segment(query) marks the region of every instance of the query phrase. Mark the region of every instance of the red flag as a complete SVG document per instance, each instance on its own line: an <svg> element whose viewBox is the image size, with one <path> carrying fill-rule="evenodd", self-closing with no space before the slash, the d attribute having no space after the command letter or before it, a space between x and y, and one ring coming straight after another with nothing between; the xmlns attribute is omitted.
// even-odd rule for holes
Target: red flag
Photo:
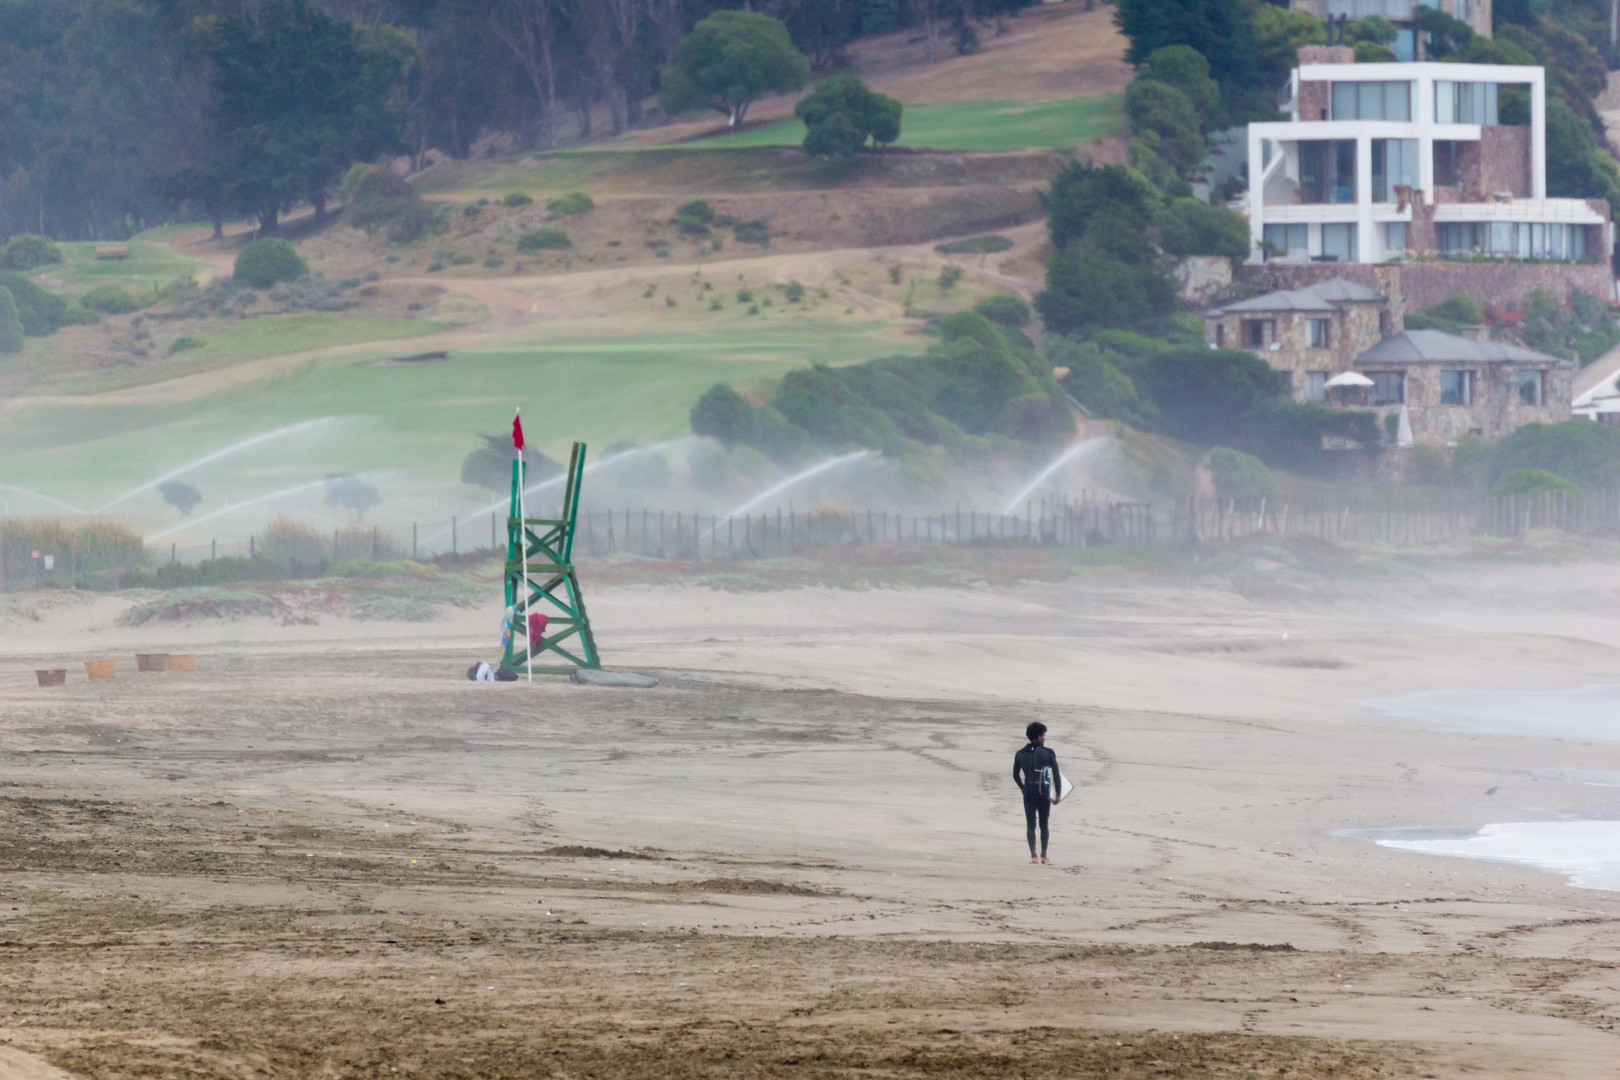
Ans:
<svg viewBox="0 0 1620 1080"><path fill-rule="evenodd" d="M514 417L512 432L512 437L515 449L521 451L524 446L524 438L520 415Z"/></svg>

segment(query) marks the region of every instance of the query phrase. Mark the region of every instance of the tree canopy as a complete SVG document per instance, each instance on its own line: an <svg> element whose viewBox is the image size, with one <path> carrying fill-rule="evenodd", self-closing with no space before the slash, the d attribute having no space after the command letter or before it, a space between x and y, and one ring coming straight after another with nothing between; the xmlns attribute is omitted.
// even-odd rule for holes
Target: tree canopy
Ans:
<svg viewBox="0 0 1620 1080"><path fill-rule="evenodd" d="M730 126L741 124L751 103L768 92L787 93L801 89L809 81L810 65L806 57L795 47L782 21L755 12L724 10L706 16L676 47L673 62L662 74L661 105L671 114L707 108L726 114Z"/></svg>
<svg viewBox="0 0 1620 1080"><path fill-rule="evenodd" d="M795 105L795 115L805 123L807 132L803 147L806 152L818 156L850 156L862 149L869 141L881 147L899 138L902 106L896 99L874 91L856 75L834 75L820 81L813 90Z"/></svg>

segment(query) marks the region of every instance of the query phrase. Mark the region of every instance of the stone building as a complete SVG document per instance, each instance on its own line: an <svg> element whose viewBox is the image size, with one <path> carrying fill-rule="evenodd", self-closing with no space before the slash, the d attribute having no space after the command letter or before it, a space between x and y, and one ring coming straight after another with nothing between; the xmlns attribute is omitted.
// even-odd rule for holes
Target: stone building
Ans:
<svg viewBox="0 0 1620 1080"><path fill-rule="evenodd" d="M1572 383L1576 365L1520 346L1427 330L1408 330L1385 339L1357 357L1356 370L1374 382L1366 391L1367 404L1382 412L1398 412L1403 405L1408 413L1415 443L1448 446L1466 434L1499 440L1527 423L1557 423L1571 418Z"/></svg>
<svg viewBox="0 0 1620 1080"><path fill-rule="evenodd" d="M1249 349L1290 376L1293 399L1336 407L1371 409L1381 415L1407 413L1415 443L1446 446L1467 434L1499 439L1527 423L1569 420L1575 364L1518 346L1489 340L1487 327L1470 328L1467 338L1430 330L1404 330L1399 310L1384 295L1358 283L1336 278L1302 289L1280 291L1239 302L1205 313L1205 339L1207 346ZM1366 378L1363 386L1345 386L1339 377L1353 371Z"/></svg>
<svg viewBox="0 0 1620 1080"><path fill-rule="evenodd" d="M1306 288L1280 291L1231 304L1206 314L1205 341L1212 347L1244 348L1259 353L1273 368L1290 373L1295 400L1324 402L1326 381L1353 368L1357 357L1401 326L1385 296L1364 285L1336 278Z"/></svg>

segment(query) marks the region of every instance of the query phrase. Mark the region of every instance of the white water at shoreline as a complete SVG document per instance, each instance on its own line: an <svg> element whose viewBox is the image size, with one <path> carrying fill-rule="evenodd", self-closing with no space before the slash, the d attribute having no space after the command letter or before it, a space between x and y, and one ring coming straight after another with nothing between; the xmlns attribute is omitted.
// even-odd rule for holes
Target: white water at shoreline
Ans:
<svg viewBox="0 0 1620 1080"><path fill-rule="evenodd" d="M1498 823L1475 829L1412 829L1358 830L1342 834L1372 841L1382 847L1419 854L1455 857L1529 867L1563 875L1570 886L1620 892L1620 821L1586 821Z"/></svg>

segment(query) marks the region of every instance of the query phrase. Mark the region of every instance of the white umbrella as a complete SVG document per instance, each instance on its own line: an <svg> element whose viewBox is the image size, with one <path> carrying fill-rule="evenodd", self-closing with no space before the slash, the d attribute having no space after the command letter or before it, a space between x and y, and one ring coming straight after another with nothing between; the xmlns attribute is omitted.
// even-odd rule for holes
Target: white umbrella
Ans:
<svg viewBox="0 0 1620 1080"><path fill-rule="evenodd" d="M1374 381L1359 372L1347 371L1327 380L1324 385L1326 388L1349 387L1357 387L1366 388L1374 385Z"/></svg>

